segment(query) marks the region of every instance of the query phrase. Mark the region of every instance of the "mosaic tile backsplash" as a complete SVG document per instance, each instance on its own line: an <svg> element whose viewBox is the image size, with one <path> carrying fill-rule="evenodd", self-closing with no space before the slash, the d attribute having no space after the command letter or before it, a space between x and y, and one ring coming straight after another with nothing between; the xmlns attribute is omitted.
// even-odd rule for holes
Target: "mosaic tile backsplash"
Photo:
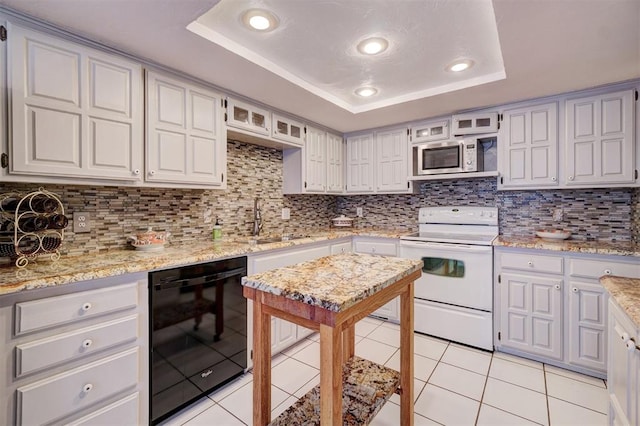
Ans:
<svg viewBox="0 0 640 426"><path fill-rule="evenodd" d="M503 235L532 235L535 229L543 227L559 227L571 229L575 238L596 239L611 241L637 241L640 228L640 189L513 191L496 191L496 178L434 181L422 182L418 194L345 196L313 195L282 195L282 151L232 141L228 142L228 188L223 190L107 187L72 185L45 185L46 189L58 194L62 200L67 214L71 217L74 211L90 212L92 232L83 234L73 234L71 225L67 230L62 248L63 254L84 254L127 246L126 236L151 226L158 230L170 231L174 242L202 241L211 238L211 228L217 216L222 224L224 235L251 236L254 198L261 198L264 223L263 234L279 234L283 232L306 233L329 227L331 219L341 214L354 218L356 207L363 207L365 217L356 219L355 227L381 227L417 230L417 208L424 206L457 205L496 206L500 209L499 224ZM39 188L37 184L0 183L0 192L17 191L28 192ZM554 222L552 216L555 208L563 208L562 221ZM283 206L291 210L291 219L287 221L280 219Z"/></svg>

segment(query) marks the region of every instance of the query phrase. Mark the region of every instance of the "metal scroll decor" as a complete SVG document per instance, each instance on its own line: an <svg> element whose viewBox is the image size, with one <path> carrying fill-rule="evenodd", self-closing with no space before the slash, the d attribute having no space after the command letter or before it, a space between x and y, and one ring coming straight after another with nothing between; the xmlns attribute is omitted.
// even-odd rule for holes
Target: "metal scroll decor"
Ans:
<svg viewBox="0 0 640 426"><path fill-rule="evenodd" d="M56 194L40 188L39 190L23 195L19 193L12 193L0 194L0 256L15 259L15 263L18 268L24 268L31 261L42 255L49 255L52 260L58 260L60 256L59 248L64 238L64 230L68 225L69 221L64 212L64 207Z"/></svg>

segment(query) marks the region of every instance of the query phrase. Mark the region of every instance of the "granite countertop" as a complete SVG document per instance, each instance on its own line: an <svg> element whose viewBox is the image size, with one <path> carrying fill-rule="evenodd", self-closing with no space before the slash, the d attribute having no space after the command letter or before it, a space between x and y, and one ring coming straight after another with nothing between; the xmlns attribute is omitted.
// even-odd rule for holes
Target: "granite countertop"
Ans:
<svg viewBox="0 0 640 426"><path fill-rule="evenodd" d="M634 323L636 327L640 329L640 279L616 276L604 276L599 279L601 283L609 293L611 298L618 304Z"/></svg>
<svg viewBox="0 0 640 426"><path fill-rule="evenodd" d="M574 239L570 238L566 240L548 240L533 236L499 236L493 243L494 246L503 246L508 247L558 251L605 255L634 256L640 257L640 245L630 242L616 242L585 240Z"/></svg>
<svg viewBox="0 0 640 426"><path fill-rule="evenodd" d="M331 229L326 231L315 232L306 238L262 244L250 243L251 237L225 238L221 242L205 241L186 244L170 244L161 252L144 252L131 249L120 249L80 256L63 256L57 261L48 260L48 257L42 256L22 269L9 265L0 268L0 295L14 293L25 290L48 287L132 273L150 271L178 266L258 253L265 251L354 236L397 238L411 231L391 229Z"/></svg>
<svg viewBox="0 0 640 426"><path fill-rule="evenodd" d="M369 296L422 268L422 261L420 260L366 254L346 253L321 258L244 277L241 283L247 287L299 301L335 312L341 312Z"/></svg>

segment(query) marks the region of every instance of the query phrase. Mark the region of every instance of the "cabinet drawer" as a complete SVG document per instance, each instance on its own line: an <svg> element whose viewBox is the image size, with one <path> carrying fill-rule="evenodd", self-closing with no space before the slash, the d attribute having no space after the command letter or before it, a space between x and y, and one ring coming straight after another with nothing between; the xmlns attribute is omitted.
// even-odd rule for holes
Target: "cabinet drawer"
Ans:
<svg viewBox="0 0 640 426"><path fill-rule="evenodd" d="M122 343L135 340L138 334L137 315L128 317L89 327L16 346L16 375L18 376L42 369L63 362L68 361L88 355Z"/></svg>
<svg viewBox="0 0 640 426"><path fill-rule="evenodd" d="M28 425L44 424L65 417L107 398L114 396L128 388L136 387L139 378L138 365L139 352L137 347L55 376L51 377L17 389L17 410L19 424Z"/></svg>
<svg viewBox="0 0 640 426"><path fill-rule="evenodd" d="M88 291L27 302L17 303L15 313L16 334L19 334L93 317L115 311L136 307L138 303L137 282L113 287Z"/></svg>
<svg viewBox="0 0 640 426"><path fill-rule="evenodd" d="M563 274L563 258L559 257L539 255L515 253L501 253L500 260L502 268L506 268L522 270L558 274Z"/></svg>
<svg viewBox="0 0 640 426"><path fill-rule="evenodd" d="M356 241L354 244L356 254L357 253L365 253L382 255L389 256L397 256L397 246L395 243L375 242Z"/></svg>
<svg viewBox="0 0 640 426"><path fill-rule="evenodd" d="M569 259L569 272L571 276L598 279L602 276L607 275L614 275L635 278L640 278L640 263L636 263L634 264L611 261L580 259Z"/></svg>
<svg viewBox="0 0 640 426"><path fill-rule="evenodd" d="M74 421L66 424L66 426L97 425L109 426L114 425L131 425L140 424L139 419L139 393L137 392L117 401L90 414Z"/></svg>

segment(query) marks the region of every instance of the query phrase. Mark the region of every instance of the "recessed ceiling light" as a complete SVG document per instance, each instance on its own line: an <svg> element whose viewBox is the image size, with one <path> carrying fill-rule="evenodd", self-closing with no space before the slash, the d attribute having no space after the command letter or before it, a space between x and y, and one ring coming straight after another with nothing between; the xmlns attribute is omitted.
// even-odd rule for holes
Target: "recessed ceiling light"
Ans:
<svg viewBox="0 0 640 426"><path fill-rule="evenodd" d="M355 90L355 92L358 96L365 97L369 97L375 95L378 91L374 88L369 86L365 86L359 88Z"/></svg>
<svg viewBox="0 0 640 426"><path fill-rule="evenodd" d="M460 60L456 61L451 64L446 68L448 71L459 72L466 70L470 68L474 65L474 61L466 59L464 60Z"/></svg>
<svg viewBox="0 0 640 426"><path fill-rule="evenodd" d="M268 11L260 9L251 9L246 11L243 15L242 19L245 26L250 29L257 31L264 32L271 31L278 26L278 20L276 16L272 13Z"/></svg>
<svg viewBox="0 0 640 426"><path fill-rule="evenodd" d="M357 45L357 50L361 53L367 55L375 55L380 53L384 51L388 48L389 43L386 39L377 37L372 37L374 38L369 38L362 41Z"/></svg>

